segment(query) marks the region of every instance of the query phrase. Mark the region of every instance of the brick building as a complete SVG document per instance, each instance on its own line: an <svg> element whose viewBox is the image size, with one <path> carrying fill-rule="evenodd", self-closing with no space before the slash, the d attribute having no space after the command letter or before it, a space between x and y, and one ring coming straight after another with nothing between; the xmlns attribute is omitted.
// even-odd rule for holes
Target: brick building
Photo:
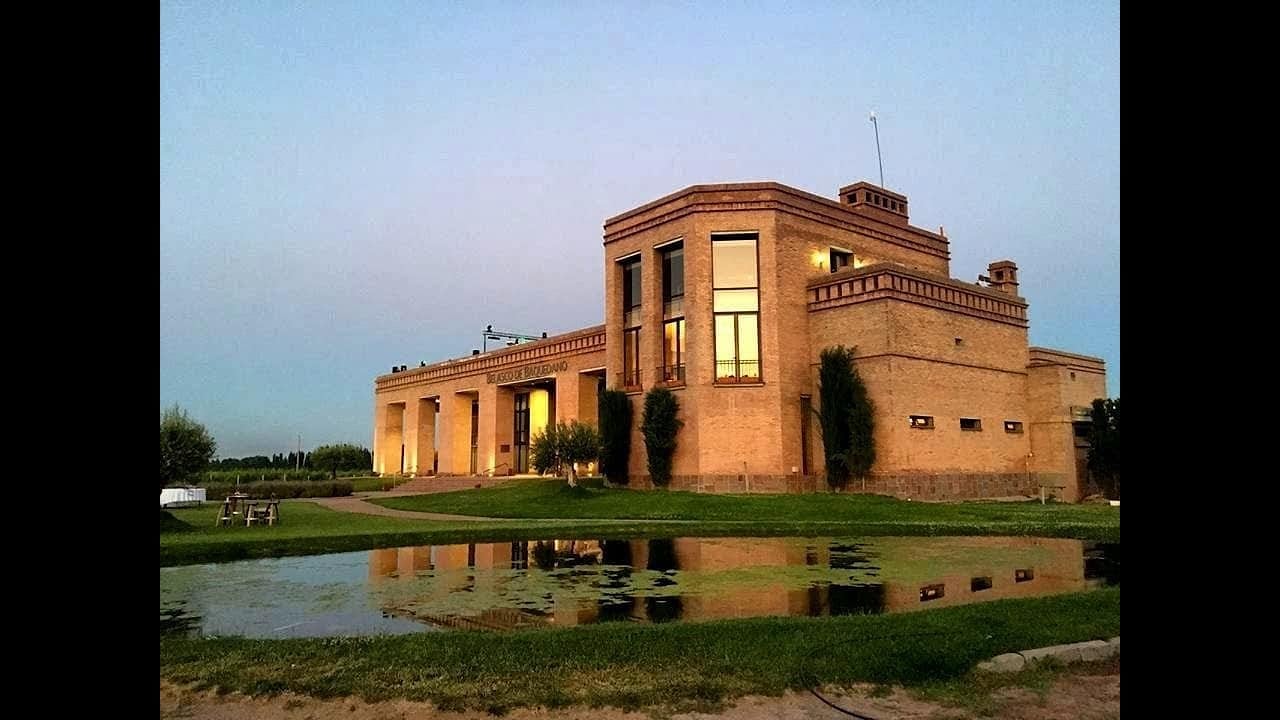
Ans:
<svg viewBox="0 0 1280 720"><path fill-rule="evenodd" d="M1036 494L1042 485L1060 486L1059 496L1078 500L1083 481L1082 433L1092 399L1105 396L1105 366L1101 359L1028 345L1027 301L1019 295L1018 267L1009 260L995 261L978 284L951 279L947 237L908 224L908 198L863 181L840 189L838 202L773 182L692 186L604 221L605 324L419 368L400 368L375 380L374 470L417 475L516 474L528 472L528 442L546 423L574 419L595 422L597 397L605 386L633 393L632 486L648 486L639 417L645 390L662 385L676 392L684 422L674 460L672 488L719 492L801 492L823 489L823 449L816 420L818 355L837 343L852 348L875 408L877 460L866 490L922 499Z"/></svg>

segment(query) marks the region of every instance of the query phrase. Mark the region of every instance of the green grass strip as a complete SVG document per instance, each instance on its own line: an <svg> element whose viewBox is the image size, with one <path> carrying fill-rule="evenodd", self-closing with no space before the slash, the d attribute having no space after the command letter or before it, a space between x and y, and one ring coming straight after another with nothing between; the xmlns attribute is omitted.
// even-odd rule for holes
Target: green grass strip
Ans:
<svg viewBox="0 0 1280 720"><path fill-rule="evenodd" d="M369 638L276 640L163 638L160 642L161 677L179 683L258 695L290 691L321 698L359 696L370 702L398 698L429 701L444 709L500 712L519 706L605 705L631 709L658 706L676 710L713 708L725 700L748 694L773 695L822 683L876 682L918 686L961 678L978 662L1000 653L1119 635L1120 623L1119 587L1043 598L1007 600L901 614L815 618L770 618L652 625L618 622L563 629L540 629L509 633L449 632Z"/></svg>

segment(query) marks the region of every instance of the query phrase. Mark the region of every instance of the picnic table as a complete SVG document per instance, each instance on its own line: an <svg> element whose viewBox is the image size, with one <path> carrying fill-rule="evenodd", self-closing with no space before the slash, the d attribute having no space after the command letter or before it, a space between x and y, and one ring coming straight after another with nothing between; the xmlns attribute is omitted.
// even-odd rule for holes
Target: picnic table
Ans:
<svg viewBox="0 0 1280 720"><path fill-rule="evenodd" d="M273 497L269 499L253 498L247 494L238 492L227 496L223 502L215 524L226 526L231 525L243 518L245 526L250 526L255 522L273 525L280 523L279 501Z"/></svg>

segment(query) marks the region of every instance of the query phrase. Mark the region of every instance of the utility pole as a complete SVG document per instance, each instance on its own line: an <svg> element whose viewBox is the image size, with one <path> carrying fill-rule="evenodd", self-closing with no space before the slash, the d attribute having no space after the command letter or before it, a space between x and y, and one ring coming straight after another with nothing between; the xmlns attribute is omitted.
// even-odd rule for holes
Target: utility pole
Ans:
<svg viewBox="0 0 1280 720"><path fill-rule="evenodd" d="M296 469L300 471L302 454L301 453L301 437L299 433L298 438L296 461Z"/></svg>

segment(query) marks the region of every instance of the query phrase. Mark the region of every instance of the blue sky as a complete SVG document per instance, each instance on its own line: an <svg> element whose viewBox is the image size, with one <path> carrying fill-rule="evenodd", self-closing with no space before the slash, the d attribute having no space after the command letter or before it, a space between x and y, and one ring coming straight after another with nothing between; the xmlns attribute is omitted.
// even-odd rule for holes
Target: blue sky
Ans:
<svg viewBox="0 0 1280 720"><path fill-rule="evenodd" d="M945 229L952 244L952 276L971 281L994 259L1015 259L1030 308L1030 342L1105 358L1111 395L1119 395L1119 3L415 3L162 3L160 17L160 406L179 403L212 430L224 456L274 452L329 442L371 443L373 377L391 367L462 355L479 346L482 327L554 333L602 322L601 229L603 219L693 183L774 180L832 198L844 183L879 179L869 110L878 112L886 186L911 198L912 225Z"/></svg>

